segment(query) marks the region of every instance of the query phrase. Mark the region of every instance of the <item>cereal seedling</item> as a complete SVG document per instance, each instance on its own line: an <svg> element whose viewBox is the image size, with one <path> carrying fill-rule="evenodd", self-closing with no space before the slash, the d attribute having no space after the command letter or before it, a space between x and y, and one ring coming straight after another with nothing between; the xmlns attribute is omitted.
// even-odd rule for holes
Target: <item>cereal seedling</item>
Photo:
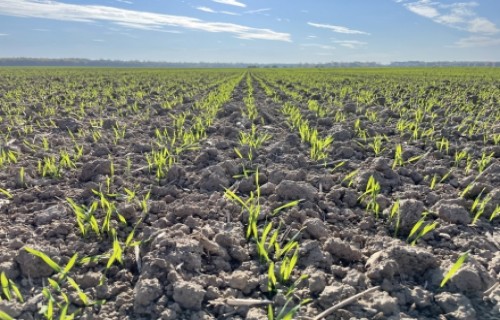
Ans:
<svg viewBox="0 0 500 320"><path fill-rule="evenodd" d="M9 315L3 311L0 310L0 320L16 320L13 318Z"/></svg>
<svg viewBox="0 0 500 320"><path fill-rule="evenodd" d="M354 180L355 175L356 176L360 169L356 169L348 174L343 178L342 183L345 182L347 182L347 186L349 187L353 184Z"/></svg>
<svg viewBox="0 0 500 320"><path fill-rule="evenodd" d="M466 251L466 252L462 254L452 266L445 276L440 284L441 288L445 286L445 285L458 271L462 265L467 259L470 252L471 251Z"/></svg>
<svg viewBox="0 0 500 320"><path fill-rule="evenodd" d="M472 221L472 225L475 225L484 212L487 204L488 204L492 197L489 195L481 199L482 193L484 190L483 188L483 191L477 196L472 205L471 209L471 213L473 213L474 217Z"/></svg>
<svg viewBox="0 0 500 320"><path fill-rule="evenodd" d="M488 155L485 155L487 154L483 152L480 160L476 160L477 166L478 164L478 169L479 173L482 173L490 163L492 159L494 154L493 152Z"/></svg>
<svg viewBox="0 0 500 320"><path fill-rule="evenodd" d="M65 198L75 214L78 226L83 236L85 236L89 230L92 230L95 234L99 236L101 234L97 220L94 214L97 209L98 204L95 200L88 208L84 205L78 205L75 201L70 198Z"/></svg>
<svg viewBox="0 0 500 320"><path fill-rule="evenodd" d="M365 192L358 198L359 202L366 198L369 198L368 202L366 206L367 211L371 211L375 213L375 214L377 218L380 210L380 206L376 200L377 195L380 193L381 188L379 182L373 177L375 176L370 176L370 177L367 183Z"/></svg>
<svg viewBox="0 0 500 320"><path fill-rule="evenodd" d="M496 216L500 215L500 205L497 205L495 209L492 213L490 217L489 221L492 221Z"/></svg>
<svg viewBox="0 0 500 320"><path fill-rule="evenodd" d="M13 197L11 193L6 190L2 188L0 188L0 193L6 196L7 198L12 199Z"/></svg>
<svg viewBox="0 0 500 320"><path fill-rule="evenodd" d="M4 271L0 275L0 283L2 287L2 291L3 295L7 300L7 301L11 301L13 298L13 294L17 300L23 304L24 300L20 292L20 291L16 285L12 280L7 278L7 277ZM2 301L2 298L0 293L0 301Z"/></svg>
<svg viewBox="0 0 500 320"><path fill-rule="evenodd" d="M428 213L424 212L421 219L417 221L411 230L410 233L407 238L407 241L411 243L412 246L414 246L418 240L433 230L437 227L438 223L439 222L435 221L431 223L426 223L424 227L423 225L424 225L427 214Z"/></svg>
<svg viewBox="0 0 500 320"><path fill-rule="evenodd" d="M376 156L378 156L386 149L382 147L383 140L383 137L379 135L378 135L374 137L373 140L369 145Z"/></svg>
<svg viewBox="0 0 500 320"><path fill-rule="evenodd" d="M391 220L396 219L394 235L394 237L396 237L399 230L400 222L400 200L398 199L393 205L390 212L390 216L389 219Z"/></svg>

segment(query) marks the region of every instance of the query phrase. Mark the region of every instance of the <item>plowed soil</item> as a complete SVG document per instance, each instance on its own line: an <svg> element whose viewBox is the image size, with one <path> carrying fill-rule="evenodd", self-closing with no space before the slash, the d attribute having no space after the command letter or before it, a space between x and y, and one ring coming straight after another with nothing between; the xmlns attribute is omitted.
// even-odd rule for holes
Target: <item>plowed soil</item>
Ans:
<svg viewBox="0 0 500 320"><path fill-rule="evenodd" d="M252 160L240 158L234 148L247 156L251 149L240 144L240 132L250 132L253 123L244 114L248 85L243 76L196 147L183 152L161 180L149 168L146 156L159 147L156 130L173 129L175 117L188 110L187 125L199 111L195 103L219 85L214 82L174 103L171 108L161 108L165 98L159 89L137 84L146 94L140 97L126 93L113 72L96 71L116 99L124 96L123 104L102 98L103 88L96 87L95 103L104 106L98 110L89 105L83 119L75 115L83 99L75 88L91 85L91 72L72 71L69 83L62 73L41 75L26 71L23 80L48 89L55 82L54 90L17 99L9 92L22 89L13 80L12 71L0 70L0 127L2 152L14 151L17 159L0 165L0 187L12 196L0 194L0 271L18 287L25 301L1 294L0 309L16 319L42 319L49 300L41 291L49 286L48 278L57 279L61 274L23 248L31 247L44 253L63 268L76 252L79 260L68 274L93 303L86 306L75 288L60 280L69 301L68 313L77 312L76 319L267 319L267 307L261 305L241 306L241 301L272 301L277 312L311 298L293 317L311 320L326 309L370 288L379 287L329 314L325 319L500 319L500 218L489 219L500 203L500 146L489 136L467 136L456 130L463 119L434 111L441 127L435 129L450 142L448 150L400 133L395 128L400 115L390 111L382 100L353 108L353 100L336 107L347 117L343 122L333 121L333 112L321 118L307 108L307 101L296 101L260 72L250 73L255 102L259 115L256 124L259 134L267 133L271 138L252 151ZM307 276L288 297L284 291L268 292L268 264L259 259L254 241L245 237L249 213L224 195L228 188L244 199L257 189L255 174L258 168L261 212L258 227L268 222L281 223L280 240L284 241L297 234L300 255L291 279ZM116 207L110 222L123 248L123 259L108 266L109 256L113 251L113 234L104 232L100 236L90 230L83 236L67 198L87 208L100 199L95 190L103 193ZM309 148L280 110L285 103L296 104L321 135L335 138L324 161L312 161ZM75 144L84 148L74 167L62 168L58 174L42 176L39 166L52 155L59 164L62 149L73 157ZM465 159L456 166L454 155L465 149L478 160L482 154L493 155L481 173L476 166L465 171ZM380 185L378 215L368 210L364 194L368 179L373 176ZM436 222L436 228L411 244L407 237L426 211L425 225ZM456 260L465 252L470 252L466 262L442 288L440 282ZM384 149L377 155L368 145L376 135L387 136ZM402 143L405 165L393 166L394 146ZM62 295L52 288L55 316L57 320L64 304ZM484 213L473 225L475 199L485 200ZM358 137L353 124L360 118L368 135L367 141ZM271 217L272 210L295 199L302 202ZM268 97L257 79L269 84L279 98ZM399 223L389 217L395 201L399 203ZM367 111L376 111L381 121L372 123L366 117ZM104 211L99 207L95 213L100 229L103 223ZM133 229L135 245L125 246L126 239ZM498 117L497 99L487 109ZM329 105L323 97L310 96L321 105ZM114 139L119 128L126 128L123 138ZM128 199L125 189L136 192L133 200ZM136 104L138 113L122 108ZM161 82L160 71L150 73ZM499 123L490 132L500 134ZM92 134L98 130L102 136L96 140ZM188 92L195 83L185 83ZM49 103L55 112L46 113ZM352 180L344 179L356 170ZM122 224L115 211L126 220ZM68 92L60 90L70 85ZM176 77L174 73L161 76ZM131 79L135 76L124 72Z"/></svg>

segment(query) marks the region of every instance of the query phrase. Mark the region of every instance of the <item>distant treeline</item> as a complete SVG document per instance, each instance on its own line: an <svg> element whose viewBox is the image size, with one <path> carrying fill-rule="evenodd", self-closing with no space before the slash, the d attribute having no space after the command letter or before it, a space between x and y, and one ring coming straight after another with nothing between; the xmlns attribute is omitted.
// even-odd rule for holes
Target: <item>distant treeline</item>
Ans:
<svg viewBox="0 0 500 320"><path fill-rule="evenodd" d="M294 64L259 64L237 63L214 63L200 62L196 63L182 62L165 62L143 61L99 60L81 59L77 58L57 59L31 58L0 58L0 66L36 66L81 67L125 67L148 68L295 68L325 68L340 67L344 68L353 67L449 67L453 66L462 67L500 67L500 62L468 61L446 61L430 62L414 61L392 62L389 64L382 64L374 62L334 62L319 64L302 63Z"/></svg>

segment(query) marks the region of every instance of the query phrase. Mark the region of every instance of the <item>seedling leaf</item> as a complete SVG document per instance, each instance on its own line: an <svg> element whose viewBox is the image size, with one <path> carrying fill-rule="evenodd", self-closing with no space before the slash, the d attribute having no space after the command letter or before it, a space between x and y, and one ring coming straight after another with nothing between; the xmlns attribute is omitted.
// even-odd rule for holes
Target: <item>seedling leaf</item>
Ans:
<svg viewBox="0 0 500 320"><path fill-rule="evenodd" d="M33 255L34 255L40 258L55 271L58 273L62 271L62 268L49 257L45 254L44 253L29 247L25 247L25 250Z"/></svg>
<svg viewBox="0 0 500 320"><path fill-rule="evenodd" d="M462 265L466 260L467 259L470 252L471 251L466 251L466 252L462 254L452 266L443 279L440 285L441 288L453 277L460 268Z"/></svg>

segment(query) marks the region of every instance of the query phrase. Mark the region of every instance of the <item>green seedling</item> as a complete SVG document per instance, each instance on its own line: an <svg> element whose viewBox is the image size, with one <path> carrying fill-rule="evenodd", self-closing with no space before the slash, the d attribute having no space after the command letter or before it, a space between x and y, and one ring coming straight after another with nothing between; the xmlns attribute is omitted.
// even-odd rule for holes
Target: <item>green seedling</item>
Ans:
<svg viewBox="0 0 500 320"><path fill-rule="evenodd" d="M393 205L390 212L390 216L389 219L391 220L395 219L395 226L394 237L397 237L397 234L399 230L400 222L400 200L398 199Z"/></svg>
<svg viewBox="0 0 500 320"><path fill-rule="evenodd" d="M378 135L374 137L372 142L369 145L376 156L378 156L386 149L382 147L383 141L383 137L379 135Z"/></svg>
<svg viewBox="0 0 500 320"><path fill-rule="evenodd" d="M466 196L471 189L472 189L473 185L471 182L470 184L466 186L462 192L460 193L460 197L463 198L465 197L465 194Z"/></svg>
<svg viewBox="0 0 500 320"><path fill-rule="evenodd" d="M441 288L445 286L448 281L456 274L462 265L467 259L470 252L471 251L466 251L466 252L462 254L452 266L449 271L448 271L440 284Z"/></svg>
<svg viewBox="0 0 500 320"><path fill-rule="evenodd" d="M469 154L468 153L466 161L466 165L465 170L467 175L472 169L473 165L473 159L471 155Z"/></svg>
<svg viewBox="0 0 500 320"><path fill-rule="evenodd" d="M276 317L272 316L268 318L271 320L290 320L294 319L295 315L299 311L301 307L313 301L312 299L303 299L300 303L293 307L294 308L289 309L288 306L292 301L294 297L289 297L291 298L288 298L284 306L281 308ZM271 306L268 306L268 315L270 314L269 310L271 309Z"/></svg>
<svg viewBox="0 0 500 320"><path fill-rule="evenodd" d="M148 201L149 201L151 194L151 190L149 190L147 194L144 196L143 197L139 204L142 210L143 214L144 214L148 213L149 209Z"/></svg>
<svg viewBox="0 0 500 320"><path fill-rule="evenodd" d="M239 204L242 208L242 210L246 210L249 216L248 224L246 234L248 240L252 235L254 239L258 238L257 224L257 220L259 216L261 211L260 198L260 187L258 183L258 169L255 174L255 177L257 189L256 192L251 191L248 200L244 200L240 197L233 191L227 188L226 187L225 195L228 199Z"/></svg>
<svg viewBox="0 0 500 320"><path fill-rule="evenodd" d="M88 208L84 205L78 205L75 201L70 198L66 198L67 202L71 207L76 217L77 223L82 234L84 237L91 229L96 235L101 236L101 231L100 231L98 222L95 216L95 213L98 207L98 202L94 201Z"/></svg>
<svg viewBox="0 0 500 320"><path fill-rule="evenodd" d="M126 196L125 197L127 202L130 203L134 201L136 197L136 192L135 190L131 190L125 187L124 190L126 192Z"/></svg>
<svg viewBox="0 0 500 320"><path fill-rule="evenodd" d="M342 183L347 182L348 187L349 187L353 184L354 180L354 178L358 173L360 170L361 169L356 169L348 174L343 178Z"/></svg>
<svg viewBox="0 0 500 320"><path fill-rule="evenodd" d="M78 145L75 143L73 147L74 151L73 159L75 162L79 160L83 155L83 145Z"/></svg>
<svg viewBox="0 0 500 320"><path fill-rule="evenodd" d="M2 148L0 148L0 168L8 164L13 164L17 163L18 159L17 161L18 156L16 152L12 150L6 150Z"/></svg>
<svg viewBox="0 0 500 320"><path fill-rule="evenodd" d="M7 301L11 301L14 296L19 302L23 303L25 301L24 300L17 286L12 280L7 278L7 277L4 271L0 275L0 283L2 287L2 291L3 295L7 300ZM2 296L0 293L0 301L2 301Z"/></svg>
<svg viewBox="0 0 500 320"><path fill-rule="evenodd" d="M328 109L320 105L317 100L309 100L308 103L308 109L316 114L317 117L322 118L327 116L328 114Z"/></svg>
<svg viewBox="0 0 500 320"><path fill-rule="evenodd" d="M367 183L365 192L358 198L358 201L361 201L367 198L369 199L366 206L367 211L371 211L375 213L376 217L378 218L379 213L380 209L380 206L376 200L376 198L380 192L381 188L380 185L373 176L370 176L370 177Z"/></svg>
<svg viewBox="0 0 500 320"><path fill-rule="evenodd" d="M22 184L20 185L25 185L25 168L23 167L21 167L19 171L19 182Z"/></svg>
<svg viewBox="0 0 500 320"><path fill-rule="evenodd" d="M295 267L298 261L299 253L299 249L298 245L297 245L291 257L287 256L286 255L282 261L279 271L280 278L281 282L286 283L289 281L293 270Z"/></svg>
<svg viewBox="0 0 500 320"><path fill-rule="evenodd" d="M301 202L305 200L301 199L299 200L297 200L291 201L285 204L274 209L272 213L273 216L277 215L280 212L285 209L290 208L296 206Z"/></svg>
<svg viewBox="0 0 500 320"><path fill-rule="evenodd" d="M0 310L0 320L15 320L15 319L11 317L11 316L4 312L5 311Z"/></svg>
<svg viewBox="0 0 500 320"><path fill-rule="evenodd" d="M487 154L483 152L480 160L476 160L476 161L478 168L479 173L482 173L490 163L492 159L494 154L493 152L488 155L485 155Z"/></svg>
<svg viewBox="0 0 500 320"><path fill-rule="evenodd" d="M436 142L436 146L441 153L444 149L445 150L447 155L449 152L449 148L450 144L448 139L444 137L442 137L441 140Z"/></svg>
<svg viewBox="0 0 500 320"><path fill-rule="evenodd" d="M453 172L454 169L452 168L440 179L439 183L443 183L444 182L450 177Z"/></svg>
<svg viewBox="0 0 500 320"><path fill-rule="evenodd" d="M281 259L281 257L287 256L293 250L299 247L299 243L296 240L300 234L300 232L303 230L299 230L296 234L285 243L283 243L280 241L273 241L274 245L274 259L277 260ZM272 238L277 237L279 232L280 228L278 228L273 235Z"/></svg>
<svg viewBox="0 0 500 320"><path fill-rule="evenodd" d="M241 145L246 145L250 147L251 148L258 149L267 141L271 139L271 135L264 133L261 134L257 133L257 127L253 123L251 129L250 133L240 132L240 139L239 141Z"/></svg>
<svg viewBox="0 0 500 320"><path fill-rule="evenodd" d="M13 197L11 193L6 190L2 188L0 188L0 193L4 195L9 199L12 199Z"/></svg>
<svg viewBox="0 0 500 320"><path fill-rule="evenodd" d="M234 175L233 178L235 179L246 178L248 179L251 175L252 174L257 172L255 170L246 168L244 161L242 164L242 174ZM239 158L243 160L247 159L251 163L253 159L253 154L251 149L249 149L247 156L248 157L244 157L240 150L236 148L234 148L234 150L236 154Z"/></svg>
<svg viewBox="0 0 500 320"><path fill-rule="evenodd" d="M429 189L434 190L439 178L437 174L434 174L434 175L430 183Z"/></svg>
<svg viewBox="0 0 500 320"><path fill-rule="evenodd" d="M45 137L43 137L42 140L42 147L44 151L49 151L50 147L50 145L48 139Z"/></svg>
<svg viewBox="0 0 500 320"><path fill-rule="evenodd" d="M454 157L454 163L456 167L458 167L461 161L466 158L468 154L467 151L463 150L461 151L456 151Z"/></svg>
<svg viewBox="0 0 500 320"><path fill-rule="evenodd" d="M490 217L489 221L491 221L496 217L500 215L500 205L497 205L495 209L492 213Z"/></svg>
<svg viewBox="0 0 500 320"><path fill-rule="evenodd" d="M110 224L112 215L115 214L120 222L125 225L127 224L126 219L117 211L115 203L108 200L103 192L97 191L93 189L92 192L100 198L99 201L100 206L103 212L105 213L103 223L102 221L101 233L107 232L108 234L110 231Z"/></svg>
<svg viewBox="0 0 500 320"><path fill-rule="evenodd" d="M431 223L425 223L425 220L428 213L424 212L421 219L417 221L411 230L410 233L407 238L407 242L408 242L413 246L415 245L418 240L433 230L437 227L438 223L439 222L435 221Z"/></svg>
<svg viewBox="0 0 500 320"><path fill-rule="evenodd" d="M61 168L71 169L72 168L76 168L76 165L72 160L68 152L64 150L61 150L60 152L59 165Z"/></svg>
<svg viewBox="0 0 500 320"><path fill-rule="evenodd" d="M394 158L392 169L394 169L398 166L403 166L404 162L403 157L403 149L401 144L399 144L396 146Z"/></svg>
<svg viewBox="0 0 500 320"><path fill-rule="evenodd" d="M331 173L335 172L338 169L344 166L347 162L346 161L342 161L338 163L331 169Z"/></svg>
<svg viewBox="0 0 500 320"><path fill-rule="evenodd" d="M50 287L44 288L42 292L44 296L48 301L48 304L39 311L48 319L53 319L56 305L60 310L61 314L65 314L63 319L67 319L66 314L67 309L65 309L64 305L58 302L55 296L52 294L51 289L55 291L62 298L66 305L69 305L69 301L67 296L62 290L61 292L62 285L66 284L75 290L82 303L86 306L91 306L97 303L103 304L100 302L92 302L75 281L69 275L69 273L76 263L79 254L74 254L70 259L64 268L61 267L48 256L42 252L28 247L23 248L31 254L41 259L56 272L55 279L50 278L48 279Z"/></svg>
<svg viewBox="0 0 500 320"><path fill-rule="evenodd" d="M472 225L475 225L476 223L483 214L486 208L486 206L492 198L490 195L486 196L487 197L482 198L483 189L479 195L477 196L472 205L471 209L471 213L473 213L474 217L472 221Z"/></svg>
<svg viewBox="0 0 500 320"><path fill-rule="evenodd" d="M500 133L496 133L498 134L494 134L492 137L494 145L499 145L500 143Z"/></svg>
<svg viewBox="0 0 500 320"><path fill-rule="evenodd" d="M126 167L125 172L127 176L130 176L132 172L131 170L132 168L132 162L129 155L128 157L127 155L126 163Z"/></svg>
<svg viewBox="0 0 500 320"><path fill-rule="evenodd" d="M268 279L267 290L270 292L274 292L276 291L277 279L275 273L275 269L274 271L275 266L274 262L271 261L269 264L268 271Z"/></svg>

